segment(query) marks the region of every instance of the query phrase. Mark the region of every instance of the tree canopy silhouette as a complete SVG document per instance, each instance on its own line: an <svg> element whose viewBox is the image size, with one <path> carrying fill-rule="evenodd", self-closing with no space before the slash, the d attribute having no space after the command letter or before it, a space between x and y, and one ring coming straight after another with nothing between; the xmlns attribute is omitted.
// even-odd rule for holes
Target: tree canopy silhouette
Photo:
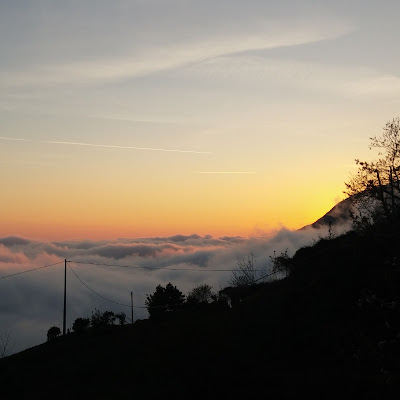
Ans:
<svg viewBox="0 0 400 400"><path fill-rule="evenodd" d="M72 330L77 333L80 334L84 332L89 328L90 324L90 319L88 318L77 318L74 322L72 326Z"/></svg>
<svg viewBox="0 0 400 400"><path fill-rule="evenodd" d="M217 295L212 292L212 288L210 285L206 284L201 284L192 289L189 293L187 297L187 303L194 304L198 304L203 303L207 304L217 299Z"/></svg>
<svg viewBox="0 0 400 400"><path fill-rule="evenodd" d="M61 335L61 331L59 327L53 326L48 330L47 335L47 340L49 341L53 340L60 335Z"/></svg>
<svg viewBox="0 0 400 400"><path fill-rule="evenodd" d="M387 122L381 135L370 138L370 149L377 148L379 157L377 160L369 162L365 161L355 160L358 167L357 173L351 177L350 181L346 183L346 193L352 200L356 215L353 215L353 222L363 225L368 224L372 224L382 219L392 223L400 217L400 182L399 178L400 162L400 118L398 117L391 121Z"/></svg>
<svg viewBox="0 0 400 400"><path fill-rule="evenodd" d="M101 312L97 309L95 309L91 316L90 321L92 328L102 328L111 325L113 325L116 318L115 314L111 311L107 311Z"/></svg>
<svg viewBox="0 0 400 400"><path fill-rule="evenodd" d="M163 317L170 313L180 309L185 300L185 295L174 286L170 282L165 287L158 285L154 293L146 295L145 304L149 313L150 317L154 319Z"/></svg>

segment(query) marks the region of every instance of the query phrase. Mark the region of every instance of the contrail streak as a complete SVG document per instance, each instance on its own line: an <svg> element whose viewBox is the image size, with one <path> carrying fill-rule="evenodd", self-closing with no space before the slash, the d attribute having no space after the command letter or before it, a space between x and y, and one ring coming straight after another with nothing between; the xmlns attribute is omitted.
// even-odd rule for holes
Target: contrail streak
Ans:
<svg viewBox="0 0 400 400"><path fill-rule="evenodd" d="M0 137L0 138L2 140L17 141L25 141L30 142L30 140L19 138L2 137Z"/></svg>
<svg viewBox="0 0 400 400"><path fill-rule="evenodd" d="M254 174L257 172L253 171L201 171L199 172L195 172L193 173L200 174Z"/></svg>
<svg viewBox="0 0 400 400"><path fill-rule="evenodd" d="M182 153L203 154L212 154L211 152L205 151L183 150L176 149L156 148L143 147L127 146L109 145L78 142L58 141L40 141L37 143L40 143L66 145L85 146L92 147L107 148L122 149L139 150L150 151L173 152ZM0 140L21 141L30 142L34 142L31 140L21 138L17 138L3 137L0 136Z"/></svg>
<svg viewBox="0 0 400 400"><path fill-rule="evenodd" d="M206 152L187 150L172 149L158 148L139 147L129 146L106 145L101 144L97 144L77 142L52 141L41 141L41 143L55 144L68 145L85 146L94 147L109 148L122 149L143 150L152 151L175 152L184 153L207 154L211 154L211 152Z"/></svg>

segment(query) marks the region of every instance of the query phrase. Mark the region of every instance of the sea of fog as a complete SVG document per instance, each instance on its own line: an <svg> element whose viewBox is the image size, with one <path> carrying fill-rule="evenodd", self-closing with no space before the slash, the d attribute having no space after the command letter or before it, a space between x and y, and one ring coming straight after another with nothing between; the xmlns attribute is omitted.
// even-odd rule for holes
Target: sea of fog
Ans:
<svg viewBox="0 0 400 400"><path fill-rule="evenodd" d="M170 282L186 295L192 289L201 284L209 284L215 293L227 286L238 261L245 259L252 253L256 261L255 268L262 274L270 273L272 265L271 257L285 251L291 256L301 247L312 245L316 240L327 235L325 230L309 229L294 231L283 228L276 232L255 237L220 237L192 235L178 235L167 237L137 238L132 239L126 238L98 241L37 241L15 236L0 238L0 334L3 338L9 334L13 354L46 341L48 329L52 326L63 328L65 259L67 261L66 278L66 327L71 329L75 319L79 317L89 317L96 309L102 311L125 312L130 319L133 304L133 319L146 319L148 315L145 305L146 294L152 294L159 283L163 286Z"/></svg>

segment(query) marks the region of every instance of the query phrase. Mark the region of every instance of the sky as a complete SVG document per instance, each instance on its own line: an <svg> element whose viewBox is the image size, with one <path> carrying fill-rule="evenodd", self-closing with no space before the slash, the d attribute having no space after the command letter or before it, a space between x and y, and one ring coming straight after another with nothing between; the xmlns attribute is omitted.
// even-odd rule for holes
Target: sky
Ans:
<svg viewBox="0 0 400 400"><path fill-rule="evenodd" d="M398 51L399 1L339 0L335 1L205 0L70 0L1 0L0 7L0 162L3 172L0 176L0 275L71 258L72 249L83 245L94 253L80 255L87 261L96 255L123 264L155 260L161 265L196 265L179 258L166 263L176 249L141 253L127 252L123 258L96 252L108 243L115 247L139 245L169 246L173 237L192 237L193 248L176 251L197 254L199 241L215 241L219 243L212 251L227 253L220 265L233 266L237 257L263 247L259 255L265 266L272 251L286 247L269 245L279 235L291 234L318 219L344 198L344 184L355 170L354 158L370 159L369 138L381 133L386 123L399 115L400 94L400 55ZM1 284L27 279L39 287L53 282L47 269L35 272L20 277L5 279ZM209 260L203 253L203 268L216 267L220 256ZM6 302L18 315L25 312L22 306ZM140 287L150 291L159 276ZM292 250L312 239L288 244ZM27 317L17 322L35 326ZM0 325L13 327L16 322L7 321ZM186 289L195 282L185 279ZM125 282L120 273L116 281ZM15 297L23 295L15 288ZM223 238L240 238L239 242Z"/></svg>
<svg viewBox="0 0 400 400"><path fill-rule="evenodd" d="M397 116L400 90L397 18L400 6L397 1L314 1L192 1L188 0L104 1L5 1L0 3L0 137L1 188L0 209L1 217L0 236L15 235L45 240L82 239L104 239L182 234L253 236L280 226L297 229L317 219L343 198L344 184L354 166L354 159L368 156L369 137L380 132L387 121Z"/></svg>

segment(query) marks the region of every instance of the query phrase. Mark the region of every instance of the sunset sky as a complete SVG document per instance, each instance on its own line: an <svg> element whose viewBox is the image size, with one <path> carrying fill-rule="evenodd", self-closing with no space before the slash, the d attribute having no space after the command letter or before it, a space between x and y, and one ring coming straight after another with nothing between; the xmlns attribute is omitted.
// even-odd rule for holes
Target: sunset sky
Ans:
<svg viewBox="0 0 400 400"><path fill-rule="evenodd" d="M185 295L196 285L206 283L216 292L229 284L229 277L237 262L253 253L259 275L272 270L271 256L287 251L289 255L328 234L322 231L298 229L317 220L343 198L344 183L355 170L354 158L367 159L376 157L368 148L370 137L381 133L387 122L400 115L399 1L338 0L334 1L206 0L1 0L0 5L0 179L0 335L10 331L17 351L44 342L49 326L62 326L64 275L64 260L68 258L67 325L70 329L76 317L89 317L94 309L130 312L131 291L135 305L134 320L147 317L144 300L160 284L174 283ZM344 226L336 228L335 235L348 229Z"/></svg>
<svg viewBox="0 0 400 400"><path fill-rule="evenodd" d="M165 236L179 234L260 236L281 226L296 229L315 221L343 198L344 183L354 168L354 158L370 158L369 137L381 133L386 122L399 115L400 95L400 54L398 50L400 1L315 1L159 0L71 1L45 0L19 1L3 0L0 5L0 163L2 167L0 206L0 238L12 235L40 240L103 239Z"/></svg>

